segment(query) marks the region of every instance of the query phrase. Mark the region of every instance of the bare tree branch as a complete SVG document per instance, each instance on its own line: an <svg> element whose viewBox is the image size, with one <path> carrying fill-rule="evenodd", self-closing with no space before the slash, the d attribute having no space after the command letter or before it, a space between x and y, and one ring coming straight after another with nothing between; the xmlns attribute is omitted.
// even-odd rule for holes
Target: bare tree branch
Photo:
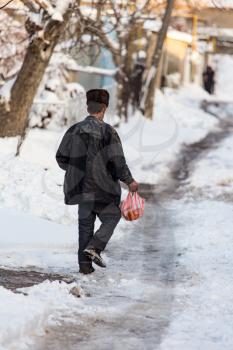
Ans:
<svg viewBox="0 0 233 350"><path fill-rule="evenodd" d="M9 0L7 3L0 7L0 11L1 10L6 7L12 2L15 0Z"/></svg>
<svg viewBox="0 0 233 350"><path fill-rule="evenodd" d="M110 50L116 63L119 64L119 62L118 58L120 55L120 50L116 47L115 47L113 43L109 37L105 32L103 28L103 24L102 21L96 23L96 21L90 18L88 18L84 17L80 9L76 9L76 10L83 25L84 29L85 32L88 33L92 34L95 36L99 37L99 38L103 43L106 48Z"/></svg>

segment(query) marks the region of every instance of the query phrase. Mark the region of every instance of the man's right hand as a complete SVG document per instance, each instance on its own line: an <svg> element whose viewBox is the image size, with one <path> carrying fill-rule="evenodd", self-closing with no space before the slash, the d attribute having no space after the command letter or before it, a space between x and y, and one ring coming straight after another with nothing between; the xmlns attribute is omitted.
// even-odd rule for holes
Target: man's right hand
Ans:
<svg viewBox="0 0 233 350"><path fill-rule="evenodd" d="M139 185L138 184L135 180L133 181L128 185L130 193L131 192L137 192L138 190Z"/></svg>

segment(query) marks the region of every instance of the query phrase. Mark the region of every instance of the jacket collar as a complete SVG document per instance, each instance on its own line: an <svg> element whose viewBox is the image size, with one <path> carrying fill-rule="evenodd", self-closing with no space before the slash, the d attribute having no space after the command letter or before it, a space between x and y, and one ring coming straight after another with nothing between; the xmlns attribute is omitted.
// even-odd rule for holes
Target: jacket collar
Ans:
<svg viewBox="0 0 233 350"><path fill-rule="evenodd" d="M99 124L102 124L104 122L102 121L101 121L97 118L91 115L89 115L85 118L91 120L92 120Z"/></svg>

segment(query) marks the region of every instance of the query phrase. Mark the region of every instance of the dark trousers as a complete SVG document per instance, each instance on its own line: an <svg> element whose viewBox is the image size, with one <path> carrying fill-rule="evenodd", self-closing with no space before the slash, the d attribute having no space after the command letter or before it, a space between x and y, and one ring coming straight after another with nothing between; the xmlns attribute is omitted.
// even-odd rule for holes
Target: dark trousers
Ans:
<svg viewBox="0 0 233 350"><path fill-rule="evenodd" d="M79 265L91 266L92 262L83 252L85 248L94 248L100 251L104 250L113 233L115 228L119 221L121 217L121 212L119 207L114 203L109 204L97 202L85 202L80 204L79 205L79 248L78 255ZM101 227L98 229L94 235L94 226L97 215L101 222Z"/></svg>

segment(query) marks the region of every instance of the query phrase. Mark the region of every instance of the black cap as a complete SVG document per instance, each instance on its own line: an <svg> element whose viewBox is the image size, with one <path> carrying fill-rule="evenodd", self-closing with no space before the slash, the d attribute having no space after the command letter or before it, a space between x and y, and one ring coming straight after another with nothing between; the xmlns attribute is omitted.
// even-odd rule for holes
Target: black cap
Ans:
<svg viewBox="0 0 233 350"><path fill-rule="evenodd" d="M104 104L108 107L109 103L109 96L110 98L108 91L104 89L92 89L86 92L87 103L87 105L90 101L99 103Z"/></svg>

